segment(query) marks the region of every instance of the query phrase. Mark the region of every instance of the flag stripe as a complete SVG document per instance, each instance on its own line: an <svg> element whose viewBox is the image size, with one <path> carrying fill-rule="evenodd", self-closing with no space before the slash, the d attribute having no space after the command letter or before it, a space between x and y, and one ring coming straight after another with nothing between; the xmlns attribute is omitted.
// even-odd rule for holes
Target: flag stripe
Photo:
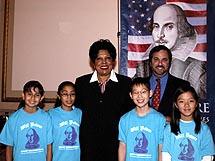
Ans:
<svg viewBox="0 0 215 161"><path fill-rule="evenodd" d="M187 18L188 17L206 17L207 12L205 11L197 11L189 10L185 10L184 12Z"/></svg>
<svg viewBox="0 0 215 161"><path fill-rule="evenodd" d="M205 4L205 0L165 0L168 2L180 2L178 1L182 2L187 3L190 4L188 3L201 4Z"/></svg>
<svg viewBox="0 0 215 161"><path fill-rule="evenodd" d="M128 38L128 44L138 45L149 44L153 43L153 41L152 36L133 36L129 35ZM197 37L197 41L198 43L202 43L203 41L203 43L207 41L206 38L207 38L206 35L206 26L195 26L200 29L197 30L203 30L205 31L197 32L198 33ZM142 41L146 39L147 39L147 41Z"/></svg>
<svg viewBox="0 0 215 161"><path fill-rule="evenodd" d="M191 17L187 17L188 22L193 26L204 25L208 24L207 23L207 21L206 17L201 17L195 18Z"/></svg>
<svg viewBox="0 0 215 161"><path fill-rule="evenodd" d="M131 52L137 52L137 53L141 52L145 52L148 48L150 45L151 44L135 44L129 43L128 46L128 51ZM202 40L199 44L198 42L195 48L194 51L206 52L206 48L204 47L206 43L206 35L203 37L199 36L200 39L198 40Z"/></svg>
<svg viewBox="0 0 215 161"><path fill-rule="evenodd" d="M206 52L206 43L200 43L202 44L197 44L194 50L194 52L198 52L198 51L202 52Z"/></svg>
<svg viewBox="0 0 215 161"><path fill-rule="evenodd" d="M194 26L195 30L196 30L197 34L205 34L206 32L206 26L205 25L203 26Z"/></svg>
<svg viewBox="0 0 215 161"><path fill-rule="evenodd" d="M207 9L207 5L205 4L193 4L189 3L188 5L188 3L178 2L174 3L171 2L167 4L175 4L181 7L184 11L187 10L202 11L208 10Z"/></svg>
<svg viewBox="0 0 215 161"><path fill-rule="evenodd" d="M134 61L128 60L128 68L136 68L138 62L141 62L139 61Z"/></svg>
<svg viewBox="0 0 215 161"><path fill-rule="evenodd" d="M130 44L131 47L132 45L133 50L129 50L129 52L134 52L138 53L145 52L147 48L144 47L143 46L148 46L149 44L136 45L132 44L134 45ZM206 52L206 43L200 43L198 44L197 44L194 50L194 51L205 52ZM145 50L138 51L134 49L139 47L140 45L140 49L142 47L144 48L141 49L145 48Z"/></svg>
<svg viewBox="0 0 215 161"><path fill-rule="evenodd" d="M151 44L137 44L139 45L135 44L130 44L132 43L128 44L128 51L142 52L146 51L150 45Z"/></svg>

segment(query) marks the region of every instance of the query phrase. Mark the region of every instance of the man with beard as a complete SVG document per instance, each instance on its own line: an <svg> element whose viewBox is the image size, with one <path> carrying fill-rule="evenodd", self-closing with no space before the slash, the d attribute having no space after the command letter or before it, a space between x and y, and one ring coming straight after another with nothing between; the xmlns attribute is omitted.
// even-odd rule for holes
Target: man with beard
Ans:
<svg viewBox="0 0 215 161"><path fill-rule="evenodd" d="M149 64L151 72L151 74L148 78L150 82L150 84L151 88L154 92L157 84L158 79L160 83L160 102L157 110L163 114L166 118L166 122L169 122L171 119L171 115L173 103L173 96L177 88L182 85L189 85L189 82L176 77L170 74L169 71L171 64L172 58L172 54L170 50L166 46L162 45L158 45L151 49L150 53L149 54ZM151 101L150 102L153 107L152 100L154 96L154 94L153 93Z"/></svg>

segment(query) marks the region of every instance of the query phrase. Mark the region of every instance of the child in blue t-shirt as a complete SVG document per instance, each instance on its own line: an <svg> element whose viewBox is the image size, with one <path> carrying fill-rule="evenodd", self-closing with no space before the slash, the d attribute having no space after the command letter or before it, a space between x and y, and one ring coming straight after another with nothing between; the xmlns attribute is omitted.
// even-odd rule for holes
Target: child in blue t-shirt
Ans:
<svg viewBox="0 0 215 161"><path fill-rule="evenodd" d="M170 161L174 160L179 161L212 161L215 153L215 149L214 144L211 133L209 128L206 123L201 122L200 115L198 100L198 96L194 88L190 86L180 86L176 91L174 98L174 102L171 122L165 127L164 136L164 141L162 151L162 159L165 161Z"/></svg>
<svg viewBox="0 0 215 161"><path fill-rule="evenodd" d="M163 139L163 132L165 124L165 117L160 113L155 110L149 106L149 100L152 95L152 90L150 90L150 84L148 80L144 78L135 78L132 82L130 96L133 100L136 105L134 109L125 114L120 118L119 127L119 142L120 140L118 154L119 161L142 161L140 160L149 161L156 161L161 160L161 151Z"/></svg>
<svg viewBox="0 0 215 161"><path fill-rule="evenodd" d="M75 86L72 82L68 81L64 81L59 85L57 93L57 99L55 104L55 108L52 109L48 111L51 117L53 130L53 144L52 148L53 156L53 161L80 161L80 154L79 133L79 129L81 122L82 114L81 110L77 108L73 105L75 100Z"/></svg>
<svg viewBox="0 0 215 161"><path fill-rule="evenodd" d="M46 112L39 107L40 102L44 99L44 90L42 85L37 81L32 80L26 83L23 88L22 99L24 100L19 104L23 105L15 113L11 114L6 122L2 131L0 135L0 142L6 145L6 160L9 161L51 161L52 153L51 155L52 132L51 121L50 117L47 112Z"/></svg>

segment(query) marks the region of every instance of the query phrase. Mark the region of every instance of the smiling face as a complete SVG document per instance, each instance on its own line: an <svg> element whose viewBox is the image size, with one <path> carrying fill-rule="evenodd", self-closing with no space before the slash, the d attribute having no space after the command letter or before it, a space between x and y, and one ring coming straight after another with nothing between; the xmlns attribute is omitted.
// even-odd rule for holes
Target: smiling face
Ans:
<svg viewBox="0 0 215 161"><path fill-rule="evenodd" d="M99 50L99 52L96 59L95 58L94 67L97 72L98 79L102 82L108 80L110 76L111 72L115 65L115 63L107 50Z"/></svg>
<svg viewBox="0 0 215 161"><path fill-rule="evenodd" d="M139 108L148 107L148 103L150 98L152 95L152 91L147 88L144 84L139 84L141 85L135 85L132 87L132 91L130 93L131 100L132 98L134 102L135 103L137 108Z"/></svg>
<svg viewBox="0 0 215 161"><path fill-rule="evenodd" d="M196 106L197 108L197 103L195 99L190 91L183 93L182 94L178 96L176 104L176 106L180 112L181 114L181 119L185 121L192 121L193 119L193 111L194 113Z"/></svg>
<svg viewBox="0 0 215 161"><path fill-rule="evenodd" d="M173 7L168 5L162 5L154 12L153 21L153 26L152 35L156 46L159 45L163 45L170 49L172 49L176 43L176 42L178 38L178 31L177 18L177 14Z"/></svg>
<svg viewBox="0 0 215 161"><path fill-rule="evenodd" d="M153 53L153 54L150 64L153 74L158 78L161 78L167 74L169 70L170 65L170 61L167 51L163 50L160 50L160 51Z"/></svg>
<svg viewBox="0 0 215 161"><path fill-rule="evenodd" d="M22 97L25 102L25 106L24 108L26 112L35 112L37 108L37 107L42 100L43 99L43 95L42 97L41 95L38 88L31 87L30 90L23 93L22 92Z"/></svg>

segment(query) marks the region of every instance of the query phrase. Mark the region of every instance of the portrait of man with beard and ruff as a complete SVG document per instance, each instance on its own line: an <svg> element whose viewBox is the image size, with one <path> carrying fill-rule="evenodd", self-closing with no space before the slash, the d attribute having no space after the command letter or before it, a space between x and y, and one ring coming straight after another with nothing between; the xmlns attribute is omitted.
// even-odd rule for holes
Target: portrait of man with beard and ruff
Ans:
<svg viewBox="0 0 215 161"><path fill-rule="evenodd" d="M170 70L169 71L172 75L190 82L191 86L193 86L201 99L206 99L206 55L203 54L203 56L193 52L196 46L197 42L197 34L193 26L187 21L186 17L182 8L177 5L173 4L165 4L160 6L155 10L151 23L149 24L149 28L152 33L153 43L149 47L143 57L143 61L139 62L136 69L136 73L134 77L148 77L150 74L150 68L148 58L150 50L155 46L159 45L163 45L167 47L171 50L173 58L171 64Z"/></svg>

